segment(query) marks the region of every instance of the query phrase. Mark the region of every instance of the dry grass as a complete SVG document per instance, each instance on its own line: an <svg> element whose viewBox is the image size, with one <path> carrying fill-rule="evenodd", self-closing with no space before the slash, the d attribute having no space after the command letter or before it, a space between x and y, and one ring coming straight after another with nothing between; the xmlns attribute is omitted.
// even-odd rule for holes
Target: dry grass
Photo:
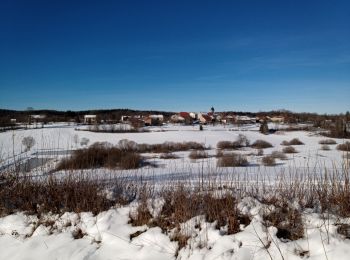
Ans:
<svg viewBox="0 0 350 260"><path fill-rule="evenodd" d="M185 188L183 185L177 186L169 187L158 195L163 198L165 202L158 216L153 218L149 212L146 205L147 199L141 198L137 213L131 215L131 224L136 225L142 225L146 224L150 226L159 226L165 233L169 233L170 231L175 229L171 236L171 240L179 242L179 249L187 245L189 237L182 229L181 231L180 223L183 223L191 219L196 216L204 215L207 222L216 222L216 228L219 229L226 227L226 234L233 234L240 231L240 224L247 225L250 223L249 217L243 215L238 212L236 199L233 195L228 193L224 194L219 198L215 197L211 192L199 192L199 190L191 188Z"/></svg>
<svg viewBox="0 0 350 260"><path fill-rule="evenodd" d="M189 157L189 158L193 160L200 159L208 158L208 153L204 151L198 150L194 150L190 152Z"/></svg>
<svg viewBox="0 0 350 260"><path fill-rule="evenodd" d="M57 213L69 212L71 211L78 212L89 211L95 214L108 209L118 202L127 202L130 201L123 197L122 192L113 200L107 199L103 192L106 186L96 181L90 180L83 177L69 177L61 179L57 179L53 177L46 177L39 180L33 180L29 177L17 178L9 177L3 186L0 190L0 215L13 213L17 211L23 211L32 214L39 214L48 212Z"/></svg>
<svg viewBox="0 0 350 260"><path fill-rule="evenodd" d="M162 159L178 159L179 157L179 156L173 153L165 153L161 154L159 158Z"/></svg>
<svg viewBox="0 0 350 260"><path fill-rule="evenodd" d="M150 144L152 145L146 144L138 144L136 148L138 152L143 153L168 153L181 151L198 150L205 150L208 148L203 144L202 144L195 142L184 142L180 143L170 142L164 142L166 143L158 144Z"/></svg>
<svg viewBox="0 0 350 260"><path fill-rule="evenodd" d="M283 153L285 152L277 151L273 151L271 154L272 157L276 159L285 160L287 159L287 156Z"/></svg>
<svg viewBox="0 0 350 260"><path fill-rule="evenodd" d="M262 162L264 166L274 166L276 164L275 159L273 156L265 156L262 158Z"/></svg>
<svg viewBox="0 0 350 260"><path fill-rule="evenodd" d="M270 203L275 207L271 211L264 214L263 218L266 226L273 226L277 228L277 232L276 236L279 238L291 240L296 240L302 238L304 235L304 229L303 222L301 217L301 213L299 210L292 208L286 200L281 198L273 198Z"/></svg>
<svg viewBox="0 0 350 260"><path fill-rule="evenodd" d="M324 145L333 145L338 143L334 140L332 139L322 139L324 140L320 140L319 143L319 144Z"/></svg>
<svg viewBox="0 0 350 260"><path fill-rule="evenodd" d="M288 142L287 140L286 142L286 140L281 143L281 145L289 146L292 145L304 145L303 141L302 143L298 138L293 138L293 139Z"/></svg>
<svg viewBox="0 0 350 260"><path fill-rule="evenodd" d="M264 149L273 147L274 146L270 143L264 140L256 140L251 146L252 148L259 149Z"/></svg>
<svg viewBox="0 0 350 260"><path fill-rule="evenodd" d="M241 134L240 133L235 141L219 141L217 144L217 148L220 149L239 149L244 147L248 147L250 143L250 142L246 136Z"/></svg>
<svg viewBox="0 0 350 260"><path fill-rule="evenodd" d="M298 153L298 151L292 146L287 146L281 150L285 153L289 154L294 153Z"/></svg>
<svg viewBox="0 0 350 260"><path fill-rule="evenodd" d="M220 167L237 167L246 166L249 164L247 158L244 156L239 154L231 153L226 153L228 154L223 154L217 161L217 166Z"/></svg>
<svg viewBox="0 0 350 260"><path fill-rule="evenodd" d="M57 170L89 169L96 168L106 167L107 168L114 168L118 167L122 169L131 169L138 168L142 166L142 159L140 155L132 150L126 149L121 149L117 147L114 147L105 143L96 143L85 149L76 150L70 158L64 159L57 165Z"/></svg>
<svg viewBox="0 0 350 260"><path fill-rule="evenodd" d="M350 149L350 142L348 141L342 144L337 145L337 150L344 151L348 151L349 153Z"/></svg>
<svg viewBox="0 0 350 260"><path fill-rule="evenodd" d="M330 146L325 144L321 146L321 150L326 151L327 151L331 150Z"/></svg>

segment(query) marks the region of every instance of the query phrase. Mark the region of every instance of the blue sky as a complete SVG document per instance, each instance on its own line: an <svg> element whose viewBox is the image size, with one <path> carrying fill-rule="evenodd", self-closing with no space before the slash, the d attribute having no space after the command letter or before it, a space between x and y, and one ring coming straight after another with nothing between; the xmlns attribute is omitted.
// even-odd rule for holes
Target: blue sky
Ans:
<svg viewBox="0 0 350 260"><path fill-rule="evenodd" d="M350 109L350 1L296 1L249 1L132 1L30 1L2 0L0 6L0 108L24 109L28 107L65 110L71 109L118 108L149 109L180 111L184 110L205 111L213 105L217 110L262 111L277 109L326 113L344 112Z"/></svg>

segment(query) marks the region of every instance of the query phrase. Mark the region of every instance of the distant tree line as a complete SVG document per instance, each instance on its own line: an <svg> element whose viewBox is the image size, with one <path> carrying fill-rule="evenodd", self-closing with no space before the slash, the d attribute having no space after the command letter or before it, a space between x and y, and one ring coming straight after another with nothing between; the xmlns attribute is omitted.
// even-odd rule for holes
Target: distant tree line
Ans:
<svg viewBox="0 0 350 260"><path fill-rule="evenodd" d="M25 123L29 121L29 116L33 114L41 115L45 115L44 123L51 122L68 122L68 121L80 123L83 119L84 115L89 114L95 114L101 120L108 122L119 122L122 116L137 116L135 115L146 116L152 114L162 114L165 121L169 120L171 116L175 112L164 111L144 110L118 109L111 109L89 110L76 111L38 110L25 110L21 111L13 110L0 109L0 127L12 127L11 119L13 118L20 122ZM312 125L329 131L329 135L335 137L346 138L350 138L349 128L350 116L349 112L338 114L298 113L281 109L283 110L279 110L260 112L226 111L218 113L223 116L230 115L244 115L254 117L264 118L267 117L283 116L285 123L307 123Z"/></svg>

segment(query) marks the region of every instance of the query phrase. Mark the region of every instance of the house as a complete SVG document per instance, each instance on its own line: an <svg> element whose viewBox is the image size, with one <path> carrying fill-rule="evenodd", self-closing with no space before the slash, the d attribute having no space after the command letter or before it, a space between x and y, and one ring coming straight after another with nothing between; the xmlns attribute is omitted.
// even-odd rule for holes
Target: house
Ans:
<svg viewBox="0 0 350 260"><path fill-rule="evenodd" d="M162 115L149 115L149 117L155 120L158 120L162 122L164 121L164 116Z"/></svg>
<svg viewBox="0 0 350 260"><path fill-rule="evenodd" d="M197 114L193 112L190 112L189 114L192 119L195 120L197 119Z"/></svg>
<svg viewBox="0 0 350 260"><path fill-rule="evenodd" d="M192 118L190 113L186 112L180 112L179 115L180 117L184 118L184 122L187 124L191 124L193 122L193 118Z"/></svg>
<svg viewBox="0 0 350 260"><path fill-rule="evenodd" d="M145 125L147 126L151 126L162 125L164 120L164 116L162 115L149 115L149 116L145 118Z"/></svg>
<svg viewBox="0 0 350 260"><path fill-rule="evenodd" d="M17 120L15 119L10 119L11 124L16 124Z"/></svg>
<svg viewBox="0 0 350 260"><path fill-rule="evenodd" d="M200 123L205 124L212 122L212 117L208 116L210 115L199 113L198 116L198 121L199 119Z"/></svg>
<svg viewBox="0 0 350 260"><path fill-rule="evenodd" d="M177 123L183 123L185 122L185 118L184 118L177 114L173 115L172 115L170 119L172 121L170 122Z"/></svg>
<svg viewBox="0 0 350 260"><path fill-rule="evenodd" d="M231 123L231 124L235 122L235 117L232 115L228 115L223 119L226 120L226 123Z"/></svg>
<svg viewBox="0 0 350 260"><path fill-rule="evenodd" d="M268 117L269 120L274 123L283 123L284 121L284 117L280 116L277 116L273 117Z"/></svg>
<svg viewBox="0 0 350 260"><path fill-rule="evenodd" d="M96 124L97 122L97 116L95 115L84 115L84 124Z"/></svg>
<svg viewBox="0 0 350 260"><path fill-rule="evenodd" d="M124 122L128 122L130 120L130 116L125 116L124 114L122 117L121 115L121 120L119 121Z"/></svg>
<svg viewBox="0 0 350 260"><path fill-rule="evenodd" d="M252 118L247 116L237 116L236 119L236 123L241 124L245 124L254 123L256 122L256 118Z"/></svg>
<svg viewBox="0 0 350 260"><path fill-rule="evenodd" d="M42 123L43 123L45 118L46 118L46 115L42 115L38 114L36 115L30 115L29 118L29 124L35 123L33 124Z"/></svg>

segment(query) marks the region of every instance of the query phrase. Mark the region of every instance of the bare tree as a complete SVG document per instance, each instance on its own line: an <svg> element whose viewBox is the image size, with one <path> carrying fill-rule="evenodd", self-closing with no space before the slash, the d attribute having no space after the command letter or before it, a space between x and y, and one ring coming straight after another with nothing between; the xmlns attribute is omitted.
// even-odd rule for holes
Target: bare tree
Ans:
<svg viewBox="0 0 350 260"><path fill-rule="evenodd" d="M90 140L87 138L83 137L80 142L80 145L83 146L87 146Z"/></svg>
<svg viewBox="0 0 350 260"><path fill-rule="evenodd" d="M26 152L30 150L35 144L35 139L31 136L26 136L28 137L24 137L22 140L22 144L25 146L25 150Z"/></svg>
<svg viewBox="0 0 350 260"><path fill-rule="evenodd" d="M74 141L76 148L79 142L79 138L78 134L75 134L73 137L73 143Z"/></svg>

